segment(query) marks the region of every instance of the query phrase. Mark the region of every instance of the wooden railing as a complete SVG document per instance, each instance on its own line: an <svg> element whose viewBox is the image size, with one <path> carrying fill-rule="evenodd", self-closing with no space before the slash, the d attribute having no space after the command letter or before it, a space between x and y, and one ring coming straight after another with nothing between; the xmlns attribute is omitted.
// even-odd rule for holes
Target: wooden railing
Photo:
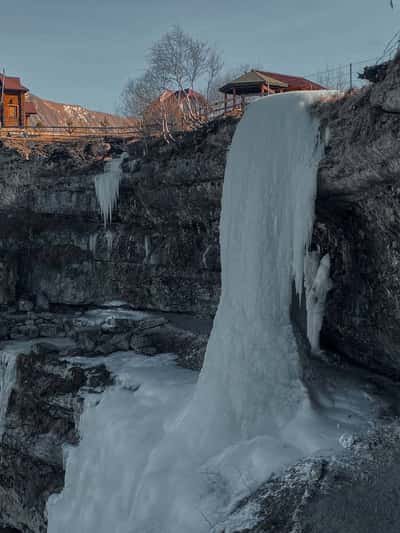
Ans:
<svg viewBox="0 0 400 533"><path fill-rule="evenodd" d="M241 101L238 100L234 103L233 100L228 100L226 104L224 100L216 102L209 104L207 114L208 120L213 120L227 114L234 114L238 113L239 114L244 111L244 107Z"/></svg>
<svg viewBox="0 0 400 533"><path fill-rule="evenodd" d="M116 137L130 139L140 138L143 137L143 130L140 125L134 126L69 126L38 126L22 128L0 128L0 138L9 138L7 137L26 139L46 140L53 141L58 139L62 140L78 138L99 138ZM239 115L245 110L242 101L233 102L230 98L226 103L222 100L208 105L198 116L198 120L193 120L188 122L188 129L196 129L206 123L219 118L225 115ZM156 131L160 129L160 124L154 124L154 128L147 124L146 127L149 131L153 130Z"/></svg>
<svg viewBox="0 0 400 533"><path fill-rule="evenodd" d="M16 128L0 128L0 137L41 138L49 138L53 139L59 137L65 138L88 137L110 137L133 138L138 136L139 132L139 128L135 126L115 126L111 127L93 126L34 126L36 127Z"/></svg>

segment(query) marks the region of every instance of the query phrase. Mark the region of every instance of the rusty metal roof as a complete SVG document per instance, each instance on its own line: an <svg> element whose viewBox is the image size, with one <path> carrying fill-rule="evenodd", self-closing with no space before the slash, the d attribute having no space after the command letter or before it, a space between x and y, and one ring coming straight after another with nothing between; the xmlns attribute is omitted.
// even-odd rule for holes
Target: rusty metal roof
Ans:
<svg viewBox="0 0 400 533"><path fill-rule="evenodd" d="M286 83L289 88L294 87L305 90L307 89L322 90L326 88L317 83L302 77L295 76L263 71L257 71L262 75L276 79L283 83Z"/></svg>
<svg viewBox="0 0 400 533"><path fill-rule="evenodd" d="M228 92L233 89L233 87L257 86L261 86L264 84L268 84L273 87L286 88L288 87L287 83L281 81L273 78L260 71L252 70L252 71L245 73L239 77L220 88L220 92Z"/></svg>
<svg viewBox="0 0 400 533"><path fill-rule="evenodd" d="M247 88L261 87L263 85L268 85L272 88L291 90L298 89L322 89L324 88L320 85L304 78L288 75L286 75L258 70L253 70L246 73L225 85L218 90L225 93L231 92L233 88L237 88L243 91Z"/></svg>

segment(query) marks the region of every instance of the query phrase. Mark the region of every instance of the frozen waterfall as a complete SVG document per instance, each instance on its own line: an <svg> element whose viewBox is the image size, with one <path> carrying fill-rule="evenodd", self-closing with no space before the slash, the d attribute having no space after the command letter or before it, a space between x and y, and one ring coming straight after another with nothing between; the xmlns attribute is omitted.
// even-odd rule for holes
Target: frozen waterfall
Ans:
<svg viewBox="0 0 400 533"><path fill-rule="evenodd" d="M138 386L123 389L118 385L106 393L98 405L87 403L81 423L82 440L78 449L67 454L66 488L49 503L49 533L65 533L76 530L92 533L196 533L231 531L230 527L218 528L239 500L255 489L273 472L303 455L338 444L340 433L351 424L343 406L353 402L355 409L354 422L362 411L357 402L369 404L362 393L354 399L342 394L336 414L334 394L323 401L329 408L330 422L312 409L300 376L299 359L289 315L293 281L299 295L303 288L305 253L312 233L317 169L321 154L318 120L310 112L310 105L327 93L323 92L286 93L261 99L251 105L237 128L228 157L223 194L221 228L222 293L202 372L195 387L181 369L166 368L163 358L151 360L152 372L139 370L146 360L125 353L126 368L116 372L120 380L132 379Z"/></svg>
<svg viewBox="0 0 400 533"><path fill-rule="evenodd" d="M203 428L195 439L207 440L206 428L217 427L222 445L234 438L249 438L282 426L292 419L304 397L304 391L299 376L299 363L296 345L290 322L289 312L293 279L299 295L303 286L304 255L310 240L313 225L317 169L321 155L321 145L319 137L319 121L310 114L309 106L324 94L319 92L303 92L273 96L259 100L248 109L235 134L228 159L224 183L220 235L222 270L222 294L207 351L205 363L191 409L191 418L195 415L197 428Z"/></svg>
<svg viewBox="0 0 400 533"><path fill-rule="evenodd" d="M119 157L106 162L104 172L95 176L95 187L96 195L103 218L105 227L111 223L113 210L116 205L119 195L119 189L123 174L120 166L122 161Z"/></svg>

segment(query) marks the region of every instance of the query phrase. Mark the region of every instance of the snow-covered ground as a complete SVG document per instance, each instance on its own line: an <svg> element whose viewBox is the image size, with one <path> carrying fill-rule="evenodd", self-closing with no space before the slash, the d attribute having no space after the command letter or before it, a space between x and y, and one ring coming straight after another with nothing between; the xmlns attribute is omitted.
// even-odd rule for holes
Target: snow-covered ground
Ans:
<svg viewBox="0 0 400 533"><path fill-rule="evenodd" d="M311 116L308 107L323 94L302 92L267 97L251 105L237 129L228 158L224 187L221 224L222 296L208 346L205 363L197 384L195 374L175 367L172 358L166 355L151 359L129 353L116 355L104 361L118 377L118 384L99 397L88 398L80 427L82 440L78 448L68 450L66 461L66 486L62 494L51 499L48 506L50 533L77 531L97 533L204 533L211 530L229 514L238 500L251 492L272 473L302 456L339 447L355 429L368 424L374 411L368 390L358 386L331 384L313 396L315 404L300 378L299 359L290 321L289 310L293 279L299 293L302 289L304 258L313 224L317 168L321 152L318 121Z"/></svg>

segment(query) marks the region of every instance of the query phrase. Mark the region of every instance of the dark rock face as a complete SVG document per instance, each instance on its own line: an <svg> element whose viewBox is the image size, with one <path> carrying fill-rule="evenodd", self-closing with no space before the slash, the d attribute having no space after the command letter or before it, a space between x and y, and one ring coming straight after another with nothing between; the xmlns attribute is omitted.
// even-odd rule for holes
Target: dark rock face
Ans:
<svg viewBox="0 0 400 533"><path fill-rule="evenodd" d="M125 273L129 280L126 286L129 301L150 308L176 312L187 312L213 316L219 299L220 274L219 255L219 222L222 188L227 151L236 126L236 120L228 121L212 124L202 130L183 135L176 144L166 145L161 142L156 142L147 147L139 144L130 145L130 159L125 162L124 169L128 177L122 183L118 214L122 223L127 227L131 227L136 238L125 244L125 249L136 248L137 259L133 270Z"/></svg>
<svg viewBox="0 0 400 533"><path fill-rule="evenodd" d="M394 62L383 81L353 96L318 106L323 125L328 125L330 139L320 169L313 244L320 247L323 252L329 252L332 262L332 276L335 288L329 295L321 340L329 347L358 363L395 378L400 379L400 277L399 273L400 255L399 235L400 229L400 114L386 113L387 101L394 102L393 92L398 90L400 75L400 62Z"/></svg>
<svg viewBox="0 0 400 533"><path fill-rule="evenodd" d="M219 258L218 235L220 203L226 154L235 126L235 121L227 121L184 136L174 146L155 141L146 147L138 144L130 145L131 160L125 164L125 178L121 185L120 201L111 228L105 229L101 220L95 193L93 174L102 170L105 149L101 146L78 144L72 146L34 147L28 155L20 149L5 147L0 151L0 188L4 193L0 205L0 214L4 223L0 231L0 302L11 304L15 296L44 294L50 304L87 305L122 297L138 308L212 315L215 311L219 296ZM2 260L2 253L15 254L15 260Z"/></svg>
<svg viewBox="0 0 400 533"><path fill-rule="evenodd" d="M24 533L44 533L47 529L45 507L49 495L61 491L64 484L64 472L62 450L63 444L77 444L79 439L75 423L81 411L81 400L78 391L84 386L102 388L110 383L111 379L108 371L102 366L85 369L61 361L51 349L43 346L21 354L17 357L16 382L9 399L5 428L0 447L0 526L5 531L16 531Z"/></svg>
<svg viewBox="0 0 400 533"><path fill-rule="evenodd" d="M55 271L63 265L69 266L67 261L76 249L77 262L82 261L84 270L83 252L76 243L77 238L74 234L73 227L82 224L82 213L94 212L96 201L93 194L93 173L103 171L104 159L110 148L108 144L94 143L72 142L68 144L39 145L21 141L10 141L0 146L0 304L7 305L14 303L16 297L26 294L37 295L40 291L40 285L37 281L39 270L52 285L55 295L60 294L60 273L57 280ZM79 291L76 283L65 275L67 296L63 299L70 301ZM53 239L51 244L41 237L46 227L52 228ZM63 236L67 233L69 237L67 243L63 242Z"/></svg>

